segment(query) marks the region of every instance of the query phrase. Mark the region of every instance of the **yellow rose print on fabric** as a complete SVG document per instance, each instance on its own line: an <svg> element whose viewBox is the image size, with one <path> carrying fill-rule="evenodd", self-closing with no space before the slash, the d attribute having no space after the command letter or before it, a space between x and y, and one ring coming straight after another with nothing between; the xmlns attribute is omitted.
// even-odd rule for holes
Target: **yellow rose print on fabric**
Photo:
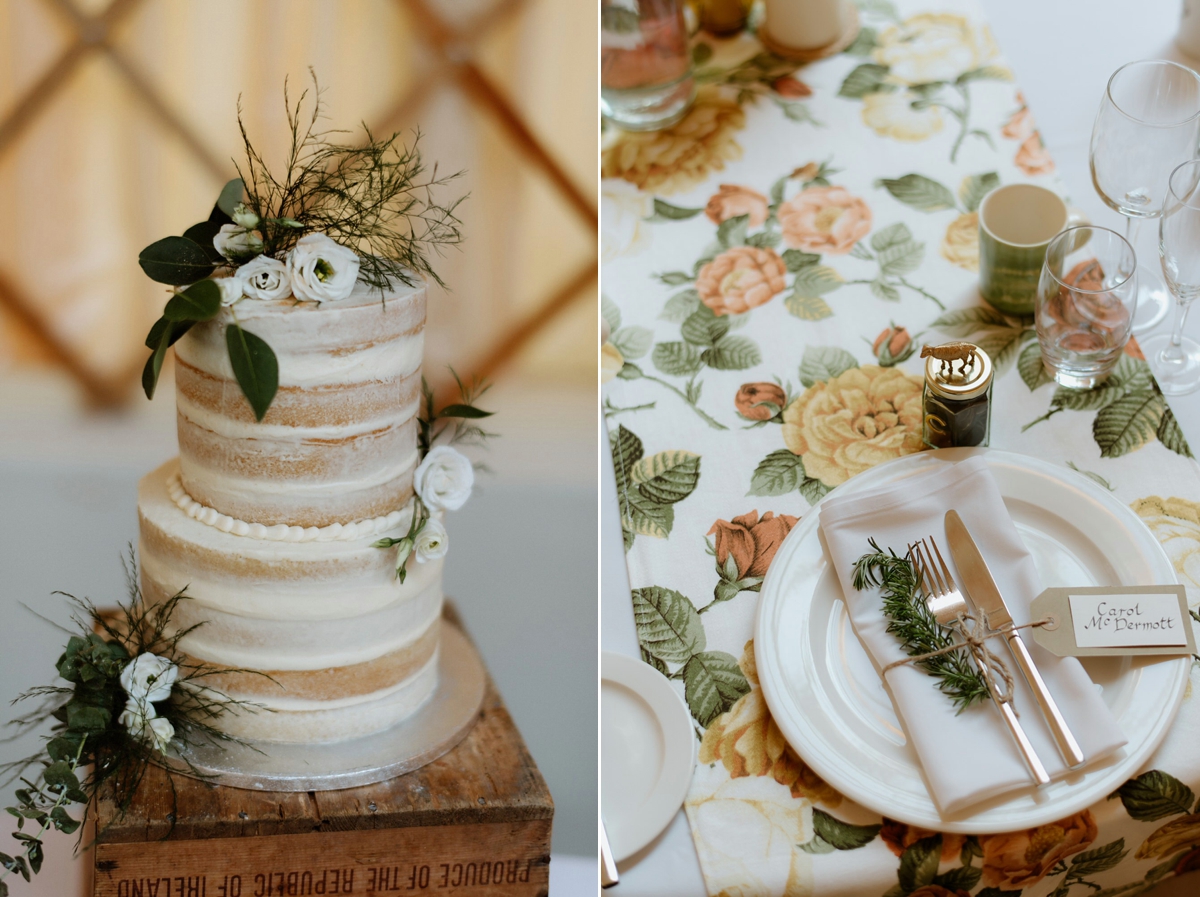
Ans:
<svg viewBox="0 0 1200 897"><path fill-rule="evenodd" d="M1200 503L1179 497L1160 498L1156 495L1134 501L1131 507L1145 522L1168 554L1176 571L1190 587L1200 587Z"/></svg>
<svg viewBox="0 0 1200 897"><path fill-rule="evenodd" d="M644 191L666 195L688 189L702 182L711 174L724 168L726 162L741 158L742 150L734 136L745 126L745 114L736 100L728 98L717 88L699 90L695 103L683 120L668 129L651 132L612 131L602 153L601 174L602 178L622 178Z"/></svg>
<svg viewBox="0 0 1200 897"><path fill-rule="evenodd" d="M885 461L922 450L922 382L898 369L868 365L849 370L825 382L815 384L784 410L783 438L788 450L801 458L806 474L829 487L839 485L854 475Z"/></svg>
<svg viewBox="0 0 1200 897"><path fill-rule="evenodd" d="M770 714L758 684L753 645L752 641L746 643L739 665L752 690L743 696L726 712L713 721L704 734L699 753L699 763L721 763L732 778L748 776L769 776L780 784L789 788L793 797L804 797L835 807L842 802L842 796L812 771L786 742Z"/></svg>
<svg viewBox="0 0 1200 897"><path fill-rule="evenodd" d="M965 17L949 13L922 13L908 18L877 33L866 33L855 43L858 56L869 52L870 60L859 65L843 81L838 96L863 101L862 120L880 136L903 141L924 141L940 133L946 120L958 123L957 133L950 150L950 162L955 162L968 135L991 145L991 135L972 123L971 82L982 80L1012 80L1010 71L993 63L999 52L986 28L978 28Z"/></svg>
<svg viewBox="0 0 1200 897"><path fill-rule="evenodd" d="M970 271L978 271L979 259L978 215L975 210L958 216L947 228L941 247L941 255L952 264Z"/></svg>

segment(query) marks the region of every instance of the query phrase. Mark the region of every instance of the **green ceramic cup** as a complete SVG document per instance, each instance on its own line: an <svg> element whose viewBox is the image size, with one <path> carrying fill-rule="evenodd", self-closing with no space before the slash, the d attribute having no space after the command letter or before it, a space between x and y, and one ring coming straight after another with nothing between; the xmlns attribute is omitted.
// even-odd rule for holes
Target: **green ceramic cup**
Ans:
<svg viewBox="0 0 1200 897"><path fill-rule="evenodd" d="M1033 315L1035 307L1039 278L1047 247L1054 236L1066 228L1089 224L1084 213L1070 207L1053 191L1031 184L1012 184L995 188L984 197L978 209L980 292L984 299L1003 313L1014 315Z"/></svg>

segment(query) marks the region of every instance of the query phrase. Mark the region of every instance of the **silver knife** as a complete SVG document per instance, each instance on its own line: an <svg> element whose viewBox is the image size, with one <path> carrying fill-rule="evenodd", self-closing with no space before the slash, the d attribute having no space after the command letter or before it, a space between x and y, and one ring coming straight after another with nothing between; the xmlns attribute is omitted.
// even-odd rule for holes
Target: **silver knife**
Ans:
<svg viewBox="0 0 1200 897"><path fill-rule="evenodd" d="M995 628L1012 623L1012 617L982 555L958 513L954 510L946 511L945 524L948 544L964 586L973 602L987 614L989 622ZM1084 755L1033 661L1027 647L1018 632L1012 631L1003 636L1017 664L1033 692L1040 709L1047 722L1060 753L1069 769L1084 764Z"/></svg>
<svg viewBox="0 0 1200 897"><path fill-rule="evenodd" d="M601 888L609 888L619 883L619 874L614 860L603 820L601 820Z"/></svg>

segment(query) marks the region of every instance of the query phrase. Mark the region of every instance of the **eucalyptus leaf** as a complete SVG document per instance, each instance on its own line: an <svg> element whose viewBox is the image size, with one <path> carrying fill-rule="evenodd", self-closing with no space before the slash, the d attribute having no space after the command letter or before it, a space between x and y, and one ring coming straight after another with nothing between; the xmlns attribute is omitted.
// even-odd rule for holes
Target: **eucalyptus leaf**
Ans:
<svg viewBox="0 0 1200 897"><path fill-rule="evenodd" d="M254 334L243 329L236 322L226 326L225 335L230 361L237 382L255 414L257 420L261 421L269 408L278 388L278 363L274 353L266 342Z"/></svg>
<svg viewBox="0 0 1200 897"><path fill-rule="evenodd" d="M204 249L194 241L185 237L171 236L159 240L142 250L139 256L139 264L147 275L154 281L171 285L190 284L208 277L216 266Z"/></svg>
<svg viewBox="0 0 1200 897"><path fill-rule="evenodd" d="M211 261L218 265L224 263L224 259L217 250L213 240L220 231L223 222L208 220L193 225L184 232L183 237L193 241L203 249Z"/></svg>
<svg viewBox="0 0 1200 897"><path fill-rule="evenodd" d="M145 346L153 351L157 348L165 330L170 327L171 331L168 341L168 345L173 345L180 338L190 330L195 322L189 321L173 322L164 317L160 317L152 327L145 341Z"/></svg>
<svg viewBox="0 0 1200 897"><path fill-rule="evenodd" d="M232 216L237 205L242 202L245 187L241 178L236 178L227 182L223 187L216 204L218 208L227 215Z"/></svg>
<svg viewBox="0 0 1200 897"><path fill-rule="evenodd" d="M171 322L203 322L211 320L221 311L221 291L217 284L211 280L202 280L175 294L167 303L162 316Z"/></svg>

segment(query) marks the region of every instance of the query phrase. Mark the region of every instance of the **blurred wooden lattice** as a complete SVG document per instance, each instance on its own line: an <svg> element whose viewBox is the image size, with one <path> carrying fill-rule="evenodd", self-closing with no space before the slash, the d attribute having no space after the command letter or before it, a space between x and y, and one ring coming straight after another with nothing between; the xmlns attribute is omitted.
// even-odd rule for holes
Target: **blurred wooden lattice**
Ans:
<svg viewBox="0 0 1200 897"><path fill-rule="evenodd" d="M423 104L439 89L453 88L490 118L513 152L540 177L593 234L598 226L594 203L557 161L475 57L475 46L529 4L531 0L497 0L463 24L453 26L430 0L395 0L432 60L412 86L371 126L377 133L404 128ZM114 31L140 7L153 5L159 0L114 0L96 15L84 10L85 0L42 0L69 28L69 37L53 63L18 97L0 121L0 161L6 158L23 135L51 108L77 70L93 57L100 57L115 71L146 114L181 144L197 164L221 181L230 168L211 151L194 126L167 101L134 57L113 40ZM0 267L0 304L16 326L36 339L53 360L72 374L95 404L112 405L129 399L145 358L140 357L117 374L95 371L68 340L61 335L30 292L22 288L12 273ZM463 372L487 377L511 359L557 315L577 300L589 297L598 272L594 253L545 296L521 304L534 309L519 317L462 366Z"/></svg>

